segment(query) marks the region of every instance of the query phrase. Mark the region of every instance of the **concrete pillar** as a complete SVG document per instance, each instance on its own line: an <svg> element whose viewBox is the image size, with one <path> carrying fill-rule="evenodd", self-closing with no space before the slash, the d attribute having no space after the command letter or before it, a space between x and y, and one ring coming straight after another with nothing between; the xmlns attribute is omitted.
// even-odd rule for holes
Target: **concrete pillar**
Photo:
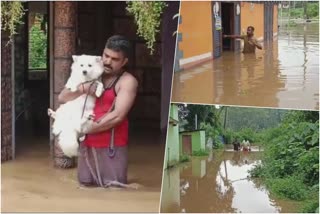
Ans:
<svg viewBox="0 0 320 214"><path fill-rule="evenodd" d="M51 87L51 96L53 96L53 101L52 106L55 110L59 105L58 100L58 96L67 80L70 74L70 67L72 63L72 56L76 51L76 33L77 11L77 2L60 1L56 1L53 5L53 48L53 70L52 74L53 82L52 80L53 87ZM61 168L69 168L75 166L75 160L64 156L55 139L54 141L53 146L53 150L54 166Z"/></svg>

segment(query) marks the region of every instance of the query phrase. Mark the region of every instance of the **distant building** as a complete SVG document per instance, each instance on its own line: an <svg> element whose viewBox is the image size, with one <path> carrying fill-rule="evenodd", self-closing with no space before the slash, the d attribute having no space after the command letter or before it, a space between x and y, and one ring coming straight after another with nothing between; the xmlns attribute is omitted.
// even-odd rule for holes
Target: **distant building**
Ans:
<svg viewBox="0 0 320 214"><path fill-rule="evenodd" d="M180 71L191 67L200 63L220 57L224 51L241 51L241 40L222 39L222 35L238 34L245 34L248 26L255 26L255 37L260 41L269 41L278 35L278 6L276 2L221 2L199 1L192 2L186 1L181 2L178 38L176 53L175 71Z"/></svg>

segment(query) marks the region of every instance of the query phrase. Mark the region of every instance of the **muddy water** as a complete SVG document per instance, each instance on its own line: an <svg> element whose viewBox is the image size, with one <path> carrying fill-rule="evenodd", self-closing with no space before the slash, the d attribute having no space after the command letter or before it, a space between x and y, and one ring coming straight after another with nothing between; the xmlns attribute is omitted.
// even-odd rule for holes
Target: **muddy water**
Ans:
<svg viewBox="0 0 320 214"><path fill-rule="evenodd" d="M143 186L137 190L119 189L103 189L99 188L83 189L79 188L76 169L64 170L53 168L49 155L48 143L46 139L41 139L29 141L27 146L19 150L16 160L7 162L2 164L2 186L1 190L2 196L1 211L6 212L113 212L158 212L160 196L164 147L159 142L160 138L156 135L146 136L145 132L144 134L131 139L129 150L129 164L128 179L129 183L137 183Z"/></svg>
<svg viewBox="0 0 320 214"><path fill-rule="evenodd" d="M213 152L207 157L202 158L196 157L192 158L191 162L179 166L165 171L164 175L161 205L161 212L207 212L211 213L230 212L244 212L249 213L270 212L295 212L297 208L297 203L289 201L277 200L271 197L267 189L256 180L247 179L248 174L248 170L252 169L255 164L259 163L261 154L258 150L249 153L239 152L234 152L230 149L223 152Z"/></svg>
<svg viewBox="0 0 320 214"><path fill-rule="evenodd" d="M245 54L224 51L222 57L187 70L175 73L172 95L172 101L177 102L210 103L236 105L292 108L309 109L319 109L319 29L318 22L314 24L300 25L289 30L280 28L278 39L270 43L265 43L263 51L257 50L256 54Z"/></svg>

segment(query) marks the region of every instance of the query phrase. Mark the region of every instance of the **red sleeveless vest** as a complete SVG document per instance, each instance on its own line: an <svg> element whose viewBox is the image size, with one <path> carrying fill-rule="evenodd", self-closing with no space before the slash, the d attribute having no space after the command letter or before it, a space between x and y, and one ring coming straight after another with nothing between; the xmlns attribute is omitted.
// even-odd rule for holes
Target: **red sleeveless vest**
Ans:
<svg viewBox="0 0 320 214"><path fill-rule="evenodd" d="M95 108L94 106L95 121L99 120L99 119L107 113L111 107L116 97L116 93L113 86L109 88L105 89L101 97L96 99ZM110 142L111 138L111 129L109 130L98 133L91 134L87 134L87 135L84 142L86 146L93 147L98 147L100 148L105 147L109 147ZM114 128L114 146L118 147L125 146L128 144L128 120L127 118L124 120Z"/></svg>

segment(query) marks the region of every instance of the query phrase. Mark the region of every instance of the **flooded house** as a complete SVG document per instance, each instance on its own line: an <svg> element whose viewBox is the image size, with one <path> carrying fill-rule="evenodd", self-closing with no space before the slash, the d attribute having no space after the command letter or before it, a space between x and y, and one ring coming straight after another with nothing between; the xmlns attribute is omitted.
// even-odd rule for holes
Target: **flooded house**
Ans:
<svg viewBox="0 0 320 214"><path fill-rule="evenodd" d="M136 75L139 81L139 91L135 104L129 117L131 122L130 132L138 132L150 128L157 133L166 129L171 82L175 39L172 35L177 26L177 19L171 19L178 12L179 2L169 2L163 14L161 32L156 41L154 54L151 55L144 42L136 33L136 26L132 16L128 15L125 2L27 2L23 4L26 10L23 19L23 23L17 30L18 34L14 36L14 42L7 46L8 36L5 32L1 32L2 38L2 52L1 63L2 91L1 95L2 111L2 133L1 137L2 143L2 161L14 159L19 153L19 147L32 147L34 139L42 138L42 143L47 146L49 156L49 145L51 149L51 154L57 166L66 159L57 148L50 137L50 122L46 112L48 107L56 109L59 105L58 96L69 76L72 60L71 55L79 54L101 55L108 37L115 34L125 35L132 43L132 51L129 63L128 69ZM31 66L31 61L35 60L31 53L32 43L32 33L39 33L32 30L36 24L43 33L45 63L36 69ZM74 166L73 161L68 161L67 165L59 167L69 167ZM161 144L164 146L164 140Z"/></svg>
<svg viewBox="0 0 320 214"><path fill-rule="evenodd" d="M248 26L255 26L255 36L260 42L265 41L271 41L278 36L278 5L274 2L220 2L182 2L180 12L180 19L178 29L178 40L176 54L175 71L180 71L220 57L222 56L225 51L231 52L236 51L241 51L242 41L236 40L224 39L222 35L241 35L245 34Z"/></svg>

